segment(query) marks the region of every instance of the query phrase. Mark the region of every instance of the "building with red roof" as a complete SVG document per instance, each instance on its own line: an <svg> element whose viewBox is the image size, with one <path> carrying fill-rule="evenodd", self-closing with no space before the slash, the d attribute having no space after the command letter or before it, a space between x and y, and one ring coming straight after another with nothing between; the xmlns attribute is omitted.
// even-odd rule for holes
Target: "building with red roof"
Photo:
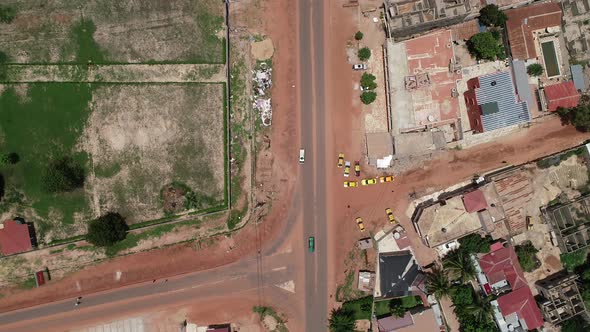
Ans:
<svg viewBox="0 0 590 332"><path fill-rule="evenodd" d="M32 233L28 224L21 220L8 220L1 224L0 225L0 253L4 256L32 250L34 239L33 231Z"/></svg>
<svg viewBox="0 0 590 332"><path fill-rule="evenodd" d="M470 213L481 211L486 209L488 205L485 196L481 190L476 190L463 195L463 201L466 211Z"/></svg>
<svg viewBox="0 0 590 332"><path fill-rule="evenodd" d="M568 81L547 86L543 88L544 103L548 110L552 112L561 107L567 108L576 107L578 104L580 99L580 95L575 86L573 81Z"/></svg>
<svg viewBox="0 0 590 332"><path fill-rule="evenodd" d="M477 276L486 294L494 293L500 295L497 300L491 301L495 319L499 327L502 332L518 330L520 326L524 331L536 329L542 326L544 323L541 312L528 285L514 249L512 246L500 246L496 244L490 246L493 250L479 259L478 269L484 274Z"/></svg>

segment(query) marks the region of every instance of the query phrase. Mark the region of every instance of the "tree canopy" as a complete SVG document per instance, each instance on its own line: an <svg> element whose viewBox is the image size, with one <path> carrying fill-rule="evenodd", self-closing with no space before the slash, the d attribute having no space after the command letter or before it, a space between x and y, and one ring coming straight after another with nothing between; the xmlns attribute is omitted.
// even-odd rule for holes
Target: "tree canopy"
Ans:
<svg viewBox="0 0 590 332"><path fill-rule="evenodd" d="M482 238L479 234L473 233L459 239L458 241L460 244L460 248L463 252L468 254L475 253L486 253L490 251L490 242L491 238L488 236Z"/></svg>
<svg viewBox="0 0 590 332"><path fill-rule="evenodd" d="M83 186L84 182L84 170L82 166L77 163L70 157L63 157L52 161L47 165L42 178L42 185L45 191L52 193L68 192Z"/></svg>
<svg viewBox="0 0 590 332"><path fill-rule="evenodd" d="M329 319L329 328L331 332L347 332L354 331L355 327L354 313L352 311L341 308L337 309L333 309L331 312L331 316Z"/></svg>
<svg viewBox="0 0 590 332"><path fill-rule="evenodd" d="M363 88L370 90L374 90L377 86L376 81L375 83L376 78L374 75L367 73L363 73L360 83Z"/></svg>
<svg viewBox="0 0 590 332"><path fill-rule="evenodd" d="M561 119L563 124L570 124L578 130L582 132L586 132L590 131L590 105L586 104L580 105L572 108L558 108L557 112Z"/></svg>
<svg viewBox="0 0 590 332"><path fill-rule="evenodd" d="M434 294L437 299L449 296L450 292L450 284L449 279L447 273L443 268L439 266L435 266L430 273L427 274L426 283L426 287L429 294Z"/></svg>
<svg viewBox="0 0 590 332"><path fill-rule="evenodd" d="M367 105L370 104L376 100L376 93L373 91L365 91L361 94L360 98L363 104Z"/></svg>
<svg viewBox="0 0 590 332"><path fill-rule="evenodd" d="M519 262L521 266L525 272L531 272L540 266L540 263L536 257L536 254L539 250L533 246L530 241L524 244L516 246L515 249Z"/></svg>
<svg viewBox="0 0 590 332"><path fill-rule="evenodd" d="M360 49L359 48L358 55L359 60L364 61L368 60L370 58L371 54L371 50L367 47L364 47Z"/></svg>
<svg viewBox="0 0 590 332"><path fill-rule="evenodd" d="M128 229L129 229L124 219L119 213L110 212L90 222L87 235L86 240L94 245L103 247L112 245L124 239L125 239Z"/></svg>
<svg viewBox="0 0 590 332"><path fill-rule="evenodd" d="M8 23L6 24L12 23L12 22L16 16L16 10L12 7L4 5L0 5L0 22L3 23Z"/></svg>
<svg viewBox="0 0 590 332"><path fill-rule="evenodd" d="M497 27L504 26L507 20L506 14L500 10L498 6L494 4L490 4L480 9L480 14L479 21L483 24L487 26L495 26Z"/></svg>
<svg viewBox="0 0 590 332"><path fill-rule="evenodd" d="M18 163L19 159L20 161L19 155L13 152L9 152L11 153L1 153L0 156L0 165L12 165Z"/></svg>
<svg viewBox="0 0 590 332"><path fill-rule="evenodd" d="M478 59L490 60L494 60L505 57L505 54L502 46L501 46L499 41L495 38L491 32L481 32L472 36L467 43L468 48L471 54Z"/></svg>
<svg viewBox="0 0 590 332"><path fill-rule="evenodd" d="M544 69L541 64L535 63L530 65L527 68L527 73L532 76L539 76L543 74L544 70Z"/></svg>
<svg viewBox="0 0 590 332"><path fill-rule="evenodd" d="M362 40L364 35L363 34L361 31L357 31L355 34L355 40L359 41Z"/></svg>

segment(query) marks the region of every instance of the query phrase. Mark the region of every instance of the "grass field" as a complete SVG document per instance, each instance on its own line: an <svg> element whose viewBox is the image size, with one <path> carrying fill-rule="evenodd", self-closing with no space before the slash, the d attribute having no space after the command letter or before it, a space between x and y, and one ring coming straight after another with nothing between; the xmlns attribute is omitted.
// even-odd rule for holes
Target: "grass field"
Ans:
<svg viewBox="0 0 590 332"><path fill-rule="evenodd" d="M33 0L9 0L2 3L16 8L16 17L11 24L0 24L0 49L8 55L11 63L86 63L90 60L95 63L156 63L160 62L217 63L224 63L224 27L223 22L224 10L222 1L214 0L134 0L122 1L100 0L50 0L41 2Z"/></svg>
<svg viewBox="0 0 590 332"><path fill-rule="evenodd" d="M42 240L58 239L84 233L86 220L112 210L123 214L130 223L146 221L185 211L182 194L192 191L195 202L189 209L204 209L224 204L225 187L224 172L224 149L223 84L88 84L64 83L0 84L0 152L16 152L21 159L17 164L4 166L0 169L5 185L5 193L0 203L0 211L4 216L21 215L34 222ZM84 167L86 175L84 188L61 194L48 194L41 186L41 177L48 162L63 156L71 157ZM168 186L175 187L177 196L165 199L161 191ZM179 202L169 211L164 210L164 201Z"/></svg>

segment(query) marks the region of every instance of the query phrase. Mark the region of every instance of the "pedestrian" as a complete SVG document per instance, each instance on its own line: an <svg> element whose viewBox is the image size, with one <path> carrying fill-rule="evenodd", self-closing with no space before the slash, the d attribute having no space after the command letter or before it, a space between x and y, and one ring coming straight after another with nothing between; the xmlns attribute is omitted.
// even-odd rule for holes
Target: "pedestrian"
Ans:
<svg viewBox="0 0 590 332"><path fill-rule="evenodd" d="M157 282L156 281L156 279L153 279L153 283Z"/></svg>
<svg viewBox="0 0 590 332"><path fill-rule="evenodd" d="M167 280L169 279L165 279L165 282L169 281Z"/></svg>

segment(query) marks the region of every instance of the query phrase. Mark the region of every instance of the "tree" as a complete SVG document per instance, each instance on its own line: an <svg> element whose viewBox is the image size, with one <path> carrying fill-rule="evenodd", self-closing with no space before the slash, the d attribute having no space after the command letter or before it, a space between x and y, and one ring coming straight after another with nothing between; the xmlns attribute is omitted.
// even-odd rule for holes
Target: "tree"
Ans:
<svg viewBox="0 0 590 332"><path fill-rule="evenodd" d="M4 153L0 154L0 165L13 165L17 163L20 159L17 153L12 152L10 153Z"/></svg>
<svg viewBox="0 0 590 332"><path fill-rule="evenodd" d="M395 305L390 308L391 310L392 315L393 315L400 318L405 316L406 310L407 309L400 305Z"/></svg>
<svg viewBox="0 0 590 332"><path fill-rule="evenodd" d="M0 80L6 80L7 76L7 66L5 65L8 61L8 57L4 52L0 51Z"/></svg>
<svg viewBox="0 0 590 332"><path fill-rule="evenodd" d="M456 286L452 288L451 293L451 297L454 305L457 306L463 306L468 305L473 303L473 291L472 287L468 286Z"/></svg>
<svg viewBox="0 0 590 332"><path fill-rule="evenodd" d="M13 21L16 15L16 10L12 7L7 6L3 5L0 5L0 22L9 24Z"/></svg>
<svg viewBox="0 0 590 332"><path fill-rule="evenodd" d="M367 105L370 104L376 100L376 93L373 91L365 91L361 94L360 98L363 104Z"/></svg>
<svg viewBox="0 0 590 332"><path fill-rule="evenodd" d="M561 331L564 332L575 332L582 331L586 330L587 326L587 324L581 316L582 315L577 315L563 322L561 326Z"/></svg>
<svg viewBox="0 0 590 332"><path fill-rule="evenodd" d="M466 312L473 316L477 321L482 321L489 320L492 315L492 310L490 302L492 297L483 298L477 294L473 298L473 303L465 306Z"/></svg>
<svg viewBox="0 0 590 332"><path fill-rule="evenodd" d="M358 56L359 60L364 61L368 60L369 59L371 55L371 50L367 47L363 47L365 48L361 48L358 52Z"/></svg>
<svg viewBox="0 0 590 332"><path fill-rule="evenodd" d="M534 270L540 266L540 265L536 257L536 254L539 250L533 246L531 242L526 243L515 247L515 249L519 262L521 266L525 272L530 272Z"/></svg>
<svg viewBox="0 0 590 332"><path fill-rule="evenodd" d="M426 287L429 294L434 294L436 298L440 300L441 298L449 296L450 292L450 284L447 273L438 265L433 268L431 272L427 274L426 283Z"/></svg>
<svg viewBox="0 0 590 332"><path fill-rule="evenodd" d="M363 88L366 89L370 90L374 90L377 86L376 81L375 83L376 78L374 75L367 73L363 73L360 83Z"/></svg>
<svg viewBox="0 0 590 332"><path fill-rule="evenodd" d="M337 309L332 309L331 313L331 317L329 319L329 327L330 331L335 332L347 332L354 331L355 325L354 313L352 311L341 308Z"/></svg>
<svg viewBox="0 0 590 332"><path fill-rule="evenodd" d="M504 52L499 42L493 37L492 33L488 32L481 32L472 36L467 43L468 48L471 54L478 59L493 60L504 57Z"/></svg>
<svg viewBox="0 0 590 332"><path fill-rule="evenodd" d="M497 27L504 26L507 20L507 16L504 12L500 11L498 6L494 4L491 4L484 7L480 10L480 14L479 21L483 24L487 26L495 26Z"/></svg>
<svg viewBox="0 0 590 332"><path fill-rule="evenodd" d="M544 70L542 66L543 65L537 64L539 63L535 63L530 65L527 67L527 73L531 76L539 76L543 74Z"/></svg>
<svg viewBox="0 0 590 332"><path fill-rule="evenodd" d="M443 261L443 265L445 269L449 272L454 279L460 279L464 284L470 280L475 278L476 274L475 266L473 264L469 255L461 250L455 250L449 254L448 258Z"/></svg>
<svg viewBox="0 0 590 332"><path fill-rule="evenodd" d="M490 237L486 236L487 237L481 237L478 233L473 233L459 239L458 241L460 245L460 249L464 254L479 253L486 253L490 251Z"/></svg>
<svg viewBox="0 0 590 332"><path fill-rule="evenodd" d="M70 157L62 157L62 158L50 161L44 172L42 180L42 185L45 191L52 193L67 192L83 186L84 182L84 168L78 164Z"/></svg>
<svg viewBox="0 0 590 332"><path fill-rule="evenodd" d="M128 229L129 229L124 219L119 213L110 212L90 222L87 235L86 240L94 245L103 247L112 245L124 239L125 239Z"/></svg>
<svg viewBox="0 0 590 332"><path fill-rule="evenodd" d="M362 40L364 35L363 34L361 31L357 31L355 34L355 40L359 41Z"/></svg>
<svg viewBox="0 0 590 332"><path fill-rule="evenodd" d="M590 105L586 105L582 104L572 108L566 108L558 107L557 112L560 117L563 124L570 124L574 126L578 130L582 132L586 132L590 131Z"/></svg>

